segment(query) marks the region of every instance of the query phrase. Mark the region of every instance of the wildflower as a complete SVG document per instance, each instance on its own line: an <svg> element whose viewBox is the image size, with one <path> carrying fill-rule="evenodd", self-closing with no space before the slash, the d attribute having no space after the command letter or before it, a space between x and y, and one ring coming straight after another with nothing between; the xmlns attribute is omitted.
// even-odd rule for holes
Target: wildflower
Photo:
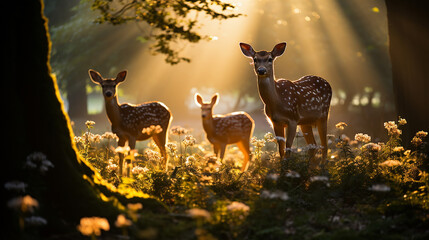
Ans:
<svg viewBox="0 0 429 240"><path fill-rule="evenodd" d="M416 146L418 146L423 143L422 139L416 136L415 135L411 141L412 144Z"/></svg>
<svg viewBox="0 0 429 240"><path fill-rule="evenodd" d="M127 206L128 209L132 211L137 211L143 208L143 205L140 203L128 203Z"/></svg>
<svg viewBox="0 0 429 240"><path fill-rule="evenodd" d="M325 182L329 181L329 178L326 176L312 176L311 178L310 176L310 181L313 182L318 181Z"/></svg>
<svg viewBox="0 0 429 240"><path fill-rule="evenodd" d="M379 144L373 143L369 143L365 144L362 148L368 150L372 152L377 152L381 150L381 146Z"/></svg>
<svg viewBox="0 0 429 240"><path fill-rule="evenodd" d="M275 199L280 199L284 201L288 200L289 198L288 194L285 192L279 190L272 192L271 192L267 190L263 190L260 195L262 198Z"/></svg>
<svg viewBox="0 0 429 240"><path fill-rule="evenodd" d="M12 181L10 182L6 182L4 185L5 189L9 190L13 190L17 192L25 192L25 189L28 185L26 183L19 181Z"/></svg>
<svg viewBox="0 0 429 240"><path fill-rule="evenodd" d="M95 124L95 122L93 121L86 121L85 124L88 129L93 128L93 127Z"/></svg>
<svg viewBox="0 0 429 240"><path fill-rule="evenodd" d="M421 138L421 139L427 136L428 134L429 133L424 131L420 131L416 133L416 137Z"/></svg>
<svg viewBox="0 0 429 240"><path fill-rule="evenodd" d="M136 175L144 173L146 173L149 169L146 167L134 166L136 167L133 167L132 171L131 169L132 174L136 174Z"/></svg>
<svg viewBox="0 0 429 240"><path fill-rule="evenodd" d="M227 206L227 210L232 212L236 211L240 211L247 212L250 210L250 207L243 203L234 201L235 202L233 202Z"/></svg>
<svg viewBox="0 0 429 240"><path fill-rule="evenodd" d="M267 132L264 136L264 140L267 142L274 142L276 141L274 136L271 132Z"/></svg>
<svg viewBox="0 0 429 240"><path fill-rule="evenodd" d="M196 139L191 135L186 135L184 140L183 141L183 142L186 147L190 147L194 145L196 143Z"/></svg>
<svg viewBox="0 0 429 240"><path fill-rule="evenodd" d="M130 150L130 147L128 146L123 146L125 147L119 146L115 149L116 154L117 153L127 154Z"/></svg>
<svg viewBox="0 0 429 240"><path fill-rule="evenodd" d="M178 126L173 126L170 131L171 134L174 135L180 135L187 134L189 131L186 129L182 127Z"/></svg>
<svg viewBox="0 0 429 240"><path fill-rule="evenodd" d="M387 160L385 161L381 163L380 162L380 166L384 166L391 167L402 165L401 164L398 160Z"/></svg>
<svg viewBox="0 0 429 240"><path fill-rule="evenodd" d="M23 197L17 197L10 200L9 201L7 205L8 205L8 207L13 209L22 211L23 212L34 212L34 209L38 207L39 205L38 201L30 196L28 195L27 195Z"/></svg>
<svg viewBox="0 0 429 240"><path fill-rule="evenodd" d="M409 156L411 152L411 150L406 150L404 153L405 156Z"/></svg>
<svg viewBox="0 0 429 240"><path fill-rule="evenodd" d="M85 218L81 218L80 223L77 228L83 235L90 236L94 235L97 236L101 235L101 231L99 230L103 230L107 231L110 230L110 226L107 220L108 219L97 217L83 217Z"/></svg>
<svg viewBox="0 0 429 240"><path fill-rule="evenodd" d="M406 119L404 119L400 117L399 116L398 125L403 125L407 124L407 123Z"/></svg>
<svg viewBox="0 0 429 240"><path fill-rule="evenodd" d="M27 224L33 226L42 226L47 224L47 220L39 216L30 216L32 217L28 217L24 219Z"/></svg>
<svg viewBox="0 0 429 240"><path fill-rule="evenodd" d="M174 143L169 142L169 143L166 144L166 147L169 152L173 154L176 154L178 150L177 147L178 146Z"/></svg>
<svg viewBox="0 0 429 240"><path fill-rule="evenodd" d="M385 122L384 125L385 129L389 130L388 131L388 134L392 136L398 136L402 134L402 132L398 127L394 121L387 121L389 122Z"/></svg>
<svg viewBox="0 0 429 240"><path fill-rule="evenodd" d="M189 156L186 158L185 165L187 166L191 164L196 161L195 157L193 156Z"/></svg>
<svg viewBox="0 0 429 240"><path fill-rule="evenodd" d="M100 136L104 139L116 139L117 137L117 135L111 132L106 132L102 135Z"/></svg>
<svg viewBox="0 0 429 240"><path fill-rule="evenodd" d="M268 174L266 178L274 181L277 181L278 177L279 179L279 174L271 173L269 174Z"/></svg>
<svg viewBox="0 0 429 240"><path fill-rule="evenodd" d="M390 191L390 187L384 184L373 184L372 186L367 189L371 191L382 192L386 192Z"/></svg>
<svg viewBox="0 0 429 240"><path fill-rule="evenodd" d="M348 125L347 124L343 122L340 122L336 124L335 127L340 130L344 130L346 126L347 128Z"/></svg>
<svg viewBox="0 0 429 240"><path fill-rule="evenodd" d="M159 125L152 125L146 128L143 128L142 131L143 134L152 135L157 134L163 131L162 127Z"/></svg>
<svg viewBox="0 0 429 240"><path fill-rule="evenodd" d="M124 214L119 214L116 221L115 222L115 226L119 228L127 227L132 225L132 224L131 220L127 219Z"/></svg>
<svg viewBox="0 0 429 240"><path fill-rule="evenodd" d="M286 173L286 175L284 176L291 178L300 178L300 174L297 172L290 170Z"/></svg>
<svg viewBox="0 0 429 240"><path fill-rule="evenodd" d="M369 135L361 133L359 133L355 135L355 140L358 140L356 141L367 143L371 141L371 137Z"/></svg>
<svg viewBox="0 0 429 240"><path fill-rule="evenodd" d="M161 160L161 156L159 152L146 148L144 152L145 155L147 159L153 161L157 162Z"/></svg>
<svg viewBox="0 0 429 240"><path fill-rule="evenodd" d="M108 171L112 172L117 170L118 169L118 165L113 163L109 164L106 168Z"/></svg>
<svg viewBox="0 0 429 240"><path fill-rule="evenodd" d="M51 161L49 161L46 157L46 155L40 152L35 152L27 156L25 166L24 164L25 167L34 168L38 168L41 173L43 173L47 172L49 168L53 168L54 166Z"/></svg>
<svg viewBox="0 0 429 240"><path fill-rule="evenodd" d="M265 146L265 140L263 139L259 140L255 137L252 137L250 141L252 145L253 145L258 148L261 148Z"/></svg>
<svg viewBox="0 0 429 240"><path fill-rule="evenodd" d="M400 152L404 151L404 148L402 146L398 146L394 148L393 151L396 152Z"/></svg>
<svg viewBox="0 0 429 240"><path fill-rule="evenodd" d="M194 208L187 210L188 215L194 218L200 218L208 220L211 218L211 215L207 210L198 208Z"/></svg>

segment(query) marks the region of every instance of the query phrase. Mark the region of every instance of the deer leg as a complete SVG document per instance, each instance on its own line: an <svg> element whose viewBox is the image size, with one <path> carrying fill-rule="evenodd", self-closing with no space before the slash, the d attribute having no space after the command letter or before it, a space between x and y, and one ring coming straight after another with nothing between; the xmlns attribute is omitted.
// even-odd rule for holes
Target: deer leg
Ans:
<svg viewBox="0 0 429 240"><path fill-rule="evenodd" d="M285 128L283 124L275 123L273 123L275 135L277 140L279 153L280 154L280 158L282 161L285 155Z"/></svg>
<svg viewBox="0 0 429 240"><path fill-rule="evenodd" d="M286 134L287 138L286 139L286 158L289 158L291 153L291 149L293 142L294 139L296 134L297 124L294 122L290 122L287 127Z"/></svg>
<svg viewBox="0 0 429 240"><path fill-rule="evenodd" d="M219 153L220 147L218 144L213 144L214 154L215 152L216 157L219 157Z"/></svg>
<svg viewBox="0 0 429 240"><path fill-rule="evenodd" d="M224 144L221 144L220 147L220 156L221 162L223 159L225 154L226 146L228 145Z"/></svg>
<svg viewBox="0 0 429 240"><path fill-rule="evenodd" d="M119 157L119 176L122 176L123 172L123 166L124 154L120 152L118 153ZM119 138L118 142L118 146L120 147L124 147L126 142L126 139L124 138Z"/></svg>
<svg viewBox="0 0 429 240"><path fill-rule="evenodd" d="M313 130L311 125L300 125L300 127L303 133L305 141L309 145L311 144L316 145L316 142L314 137ZM314 148L310 148L308 151L310 156L309 163L310 167L308 168L313 168L313 167L318 164L314 162L315 160L315 150Z"/></svg>
<svg viewBox="0 0 429 240"><path fill-rule="evenodd" d="M168 158L166 152L165 143L166 145L166 139L165 132L161 132L160 134L155 135L152 137L155 143L158 147L160 151L163 160L162 161L164 164L165 162L165 169L167 172L168 168Z"/></svg>
<svg viewBox="0 0 429 240"><path fill-rule="evenodd" d="M321 164L323 168L327 158L327 149L328 151L327 144L327 118L324 118L319 120L316 122L319 134L319 135L321 142L322 148L323 146L322 153L322 160Z"/></svg>
<svg viewBox="0 0 429 240"><path fill-rule="evenodd" d="M246 171L249 165L249 161L251 157L250 147L249 142L248 140L242 140L244 141L237 142L237 145L240 150L243 154L244 157L243 162L242 168L241 170L242 172Z"/></svg>

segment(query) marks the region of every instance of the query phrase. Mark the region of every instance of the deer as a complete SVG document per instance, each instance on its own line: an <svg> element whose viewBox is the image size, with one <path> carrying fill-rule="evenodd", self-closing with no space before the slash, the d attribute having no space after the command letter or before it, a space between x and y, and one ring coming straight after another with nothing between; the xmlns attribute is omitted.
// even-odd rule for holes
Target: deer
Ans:
<svg viewBox="0 0 429 240"><path fill-rule="evenodd" d="M213 95L209 103L204 102L202 97L199 93L195 93L195 102L201 109L202 124L208 140L212 145L216 156L223 160L227 145L232 144L236 144L244 156L243 164L241 170L243 172L247 170L251 158L250 143L250 139L253 133L254 125L254 121L248 113L244 112L235 112L222 115L213 115L213 108L218 103L219 95L218 93Z"/></svg>
<svg viewBox="0 0 429 240"><path fill-rule="evenodd" d="M108 119L111 124L111 131L116 134L118 138L118 146L124 147L127 142L130 149L135 149L136 141L143 141L152 138L155 143L158 147L166 169L168 164L166 150L165 146L169 127L172 120L172 115L168 107L161 102L157 101L146 102L138 105L134 105L126 103L118 104L118 86L126 79L127 71L122 71L117 74L116 78L104 78L97 71L90 69L89 76L94 83L101 86L104 99L106 112ZM123 154L119 152L119 175L122 176L123 172ZM157 131L145 131L152 128L156 126Z"/></svg>
<svg viewBox="0 0 429 240"><path fill-rule="evenodd" d="M322 147L322 160L314 161L315 149L310 149L310 167L323 167L325 163L327 155L327 125L331 99L332 95L332 90L330 84L324 79L318 76L310 75L304 76L297 80L276 79L274 75L274 60L283 54L286 48L286 42L282 42L275 45L271 52L265 51L260 51L256 52L251 45L244 43L239 44L242 52L245 56L253 60L254 70L257 77L257 84L260 98L264 105L264 112L275 133L280 157L282 161L290 158L292 144L296 134L297 126L299 126L308 145L316 146L316 143L313 132L313 126L317 127Z"/></svg>

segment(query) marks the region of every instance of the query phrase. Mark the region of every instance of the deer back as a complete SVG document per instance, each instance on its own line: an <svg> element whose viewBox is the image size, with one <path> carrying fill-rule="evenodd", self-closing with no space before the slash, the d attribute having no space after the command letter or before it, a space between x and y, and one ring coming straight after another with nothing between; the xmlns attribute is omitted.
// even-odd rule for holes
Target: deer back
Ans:
<svg viewBox="0 0 429 240"><path fill-rule="evenodd" d="M233 143L250 137L253 131L254 126L254 122L252 118L248 114L244 112L237 112L224 115L214 115L213 118L214 132L215 130L215 137L220 140L227 143Z"/></svg>
<svg viewBox="0 0 429 240"><path fill-rule="evenodd" d="M147 128L153 125L153 126L160 125L162 129L166 131L170 121L171 115L169 110L163 103L154 101L155 102L149 102L138 105L124 104L120 105L120 113L122 121L122 128L128 132L137 135L141 134L143 128Z"/></svg>
<svg viewBox="0 0 429 240"><path fill-rule="evenodd" d="M286 109L288 109L294 119L298 120L298 123L302 124L311 123L318 119L323 118L328 116L332 94L332 90L330 84L323 78L315 76L305 76L296 81L280 80L276 81L276 87L282 102Z"/></svg>

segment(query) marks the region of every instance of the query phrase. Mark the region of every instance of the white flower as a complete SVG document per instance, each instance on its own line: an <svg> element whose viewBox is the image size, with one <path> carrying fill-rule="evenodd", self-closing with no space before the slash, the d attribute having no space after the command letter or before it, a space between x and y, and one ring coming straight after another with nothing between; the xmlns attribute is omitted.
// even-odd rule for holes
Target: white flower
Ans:
<svg viewBox="0 0 429 240"><path fill-rule="evenodd" d="M297 172L290 170L286 173L285 177L286 175L286 177L295 178L300 178L300 174Z"/></svg>
<svg viewBox="0 0 429 240"><path fill-rule="evenodd" d="M382 192L388 192L390 191L390 187L384 184L373 184L372 186L367 189L371 191Z"/></svg>
<svg viewBox="0 0 429 240"><path fill-rule="evenodd" d="M311 178L310 176L310 180L311 182L320 181L325 182L329 181L329 178L326 176L312 176Z"/></svg>
<svg viewBox="0 0 429 240"><path fill-rule="evenodd" d="M235 201L233 202L227 206L227 210L230 211L234 212L235 211L239 211L248 212L250 209L250 207L245 204L240 202Z"/></svg>
<svg viewBox="0 0 429 240"><path fill-rule="evenodd" d="M289 199L289 197L287 193L279 190L272 192L271 192L267 190L263 190L260 195L261 198L276 199L276 198L285 201Z"/></svg>
<svg viewBox="0 0 429 240"><path fill-rule="evenodd" d="M208 220L211 218L211 215L207 210L198 208L194 208L187 210L188 215L194 218L202 218Z"/></svg>
<svg viewBox="0 0 429 240"><path fill-rule="evenodd" d="M25 222L29 225L34 226L40 226L45 225L47 224L47 220L39 216L33 216L25 218Z"/></svg>
<svg viewBox="0 0 429 240"><path fill-rule="evenodd" d="M25 189L28 185L26 183L19 181L13 181L5 183L4 187L8 190L13 190L19 192L25 192Z"/></svg>
<svg viewBox="0 0 429 240"><path fill-rule="evenodd" d="M271 180L275 181L279 178L279 174L271 173L269 174L268 174L266 178Z"/></svg>
<svg viewBox="0 0 429 240"><path fill-rule="evenodd" d="M356 141L367 143L371 141L371 137L369 135L361 133L359 133L355 135L355 140L358 140Z"/></svg>

